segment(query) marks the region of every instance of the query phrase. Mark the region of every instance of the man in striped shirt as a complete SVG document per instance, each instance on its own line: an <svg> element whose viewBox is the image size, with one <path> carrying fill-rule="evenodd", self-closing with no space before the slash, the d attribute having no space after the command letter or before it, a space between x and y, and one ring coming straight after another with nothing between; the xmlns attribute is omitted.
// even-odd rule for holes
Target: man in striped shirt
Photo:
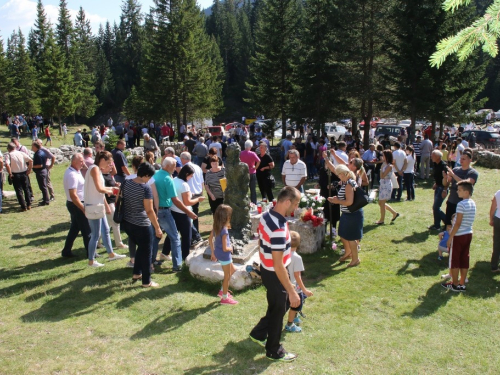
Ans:
<svg viewBox="0 0 500 375"><path fill-rule="evenodd" d="M261 265L261 275L263 283L267 290L267 298L268 306L266 314L253 329L250 334L251 340L266 348L266 357L271 360L290 362L296 358L295 354L287 353L280 343L281 335L283 328L283 318L289 306L296 307L300 304L300 299L289 278L286 268L289 264L291 259L291 243L289 229L285 217L290 215L298 206L300 199L300 193L295 187L287 186L280 191L277 203L274 209L262 215L259 225L259 241Z"/></svg>

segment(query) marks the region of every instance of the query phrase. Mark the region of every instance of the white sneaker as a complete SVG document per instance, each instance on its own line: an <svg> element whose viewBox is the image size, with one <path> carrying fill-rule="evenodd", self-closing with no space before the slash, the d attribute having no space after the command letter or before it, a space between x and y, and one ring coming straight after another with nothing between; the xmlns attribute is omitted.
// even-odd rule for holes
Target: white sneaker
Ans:
<svg viewBox="0 0 500 375"><path fill-rule="evenodd" d="M105 265L94 260L93 263L94 264L90 264L87 266L96 268L98 267L102 267Z"/></svg>
<svg viewBox="0 0 500 375"><path fill-rule="evenodd" d="M114 253L114 256L112 257L108 257L108 260L111 261L112 261L125 258L126 256L127 255L123 255Z"/></svg>
<svg viewBox="0 0 500 375"><path fill-rule="evenodd" d="M451 279L452 276L449 274L443 274L442 276L441 274L441 279Z"/></svg>
<svg viewBox="0 0 500 375"><path fill-rule="evenodd" d="M126 268L134 268L134 262L133 264L130 260L128 263L127 261Z"/></svg>
<svg viewBox="0 0 500 375"><path fill-rule="evenodd" d="M117 248L126 249L128 249L128 245L126 245L122 243L118 245Z"/></svg>
<svg viewBox="0 0 500 375"><path fill-rule="evenodd" d="M171 261L172 259L170 255L165 255L162 253L160 253L160 260L167 261Z"/></svg>

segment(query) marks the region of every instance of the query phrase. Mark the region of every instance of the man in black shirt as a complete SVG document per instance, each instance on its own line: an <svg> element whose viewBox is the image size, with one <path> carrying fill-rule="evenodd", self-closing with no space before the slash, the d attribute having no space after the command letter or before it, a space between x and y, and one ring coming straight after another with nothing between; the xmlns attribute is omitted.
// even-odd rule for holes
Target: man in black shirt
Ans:
<svg viewBox="0 0 500 375"><path fill-rule="evenodd" d="M189 132L188 135L188 139L184 141L184 143L186 147L188 152L191 154L193 153L193 150L196 145L197 142L193 139L193 135L192 132Z"/></svg>
<svg viewBox="0 0 500 375"><path fill-rule="evenodd" d="M47 171L46 167L47 159L47 155L41 150L41 146L38 142L34 141L32 144L32 151L34 152L33 161L33 169L35 172L37 181L40 189L42 193L42 201L38 204L41 206L49 205L49 196L47 184Z"/></svg>
<svg viewBox="0 0 500 375"><path fill-rule="evenodd" d="M431 159L433 163L433 171L434 183L433 187L434 193L434 201L433 208L434 224L427 228L433 230L440 230L440 225L441 221L445 222L445 213L440 209L443 202L447 195L448 191L443 184L443 178L446 173L447 169L446 170L447 165L442 159L442 154L439 150L434 150L431 154Z"/></svg>
<svg viewBox="0 0 500 375"><path fill-rule="evenodd" d="M304 161L305 156L306 146L303 142L302 144L302 139L299 137L297 137L294 144L296 148L296 149L299 153L300 157L300 160Z"/></svg>
<svg viewBox="0 0 500 375"><path fill-rule="evenodd" d="M131 175L128 169L128 162L123 152L125 148L125 141L121 138L117 143L116 148L112 151L113 159L117 172L115 176L115 181L122 183L124 182L127 175Z"/></svg>

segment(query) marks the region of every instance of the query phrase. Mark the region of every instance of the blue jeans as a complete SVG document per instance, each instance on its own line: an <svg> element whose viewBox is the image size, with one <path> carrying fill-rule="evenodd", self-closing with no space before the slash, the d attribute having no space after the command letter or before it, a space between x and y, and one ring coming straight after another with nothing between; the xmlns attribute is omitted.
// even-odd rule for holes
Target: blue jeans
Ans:
<svg viewBox="0 0 500 375"><path fill-rule="evenodd" d="M172 215L179 231L181 236L181 247L182 259L185 260L188 255L190 251L192 230L192 220L185 214L172 211Z"/></svg>
<svg viewBox="0 0 500 375"><path fill-rule="evenodd" d="M250 191L250 199L252 203L256 204L257 194L256 195L256 190L257 178L255 172L254 174L250 174L250 179L249 183Z"/></svg>
<svg viewBox="0 0 500 375"><path fill-rule="evenodd" d="M436 228L440 227L440 223L441 221L445 222L446 216L442 210L441 211L441 206L444 200L442 196L443 188L442 186L438 186L435 190L434 197L433 211L434 221L434 225Z"/></svg>
<svg viewBox="0 0 500 375"><path fill-rule="evenodd" d="M177 228L170 209L160 209L158 212L158 221L161 228L166 232L171 244L171 252L172 256L173 268L180 268L182 265L182 261L181 244ZM156 257L158 250L158 246L160 239L155 237L155 240L153 244L153 257L157 258Z"/></svg>
<svg viewBox="0 0 500 375"><path fill-rule="evenodd" d="M102 242L105 247L108 254L113 253L113 248L111 242L109 226L106 217L102 217L104 218L92 220L88 220L91 231L90 241L88 247L88 260L94 260L97 247L98 240L102 233Z"/></svg>

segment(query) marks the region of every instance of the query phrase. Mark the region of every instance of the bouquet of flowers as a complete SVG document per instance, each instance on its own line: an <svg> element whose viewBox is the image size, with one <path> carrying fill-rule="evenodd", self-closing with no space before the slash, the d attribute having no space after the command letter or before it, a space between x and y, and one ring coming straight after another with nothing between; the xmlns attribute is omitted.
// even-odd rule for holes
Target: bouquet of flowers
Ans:
<svg viewBox="0 0 500 375"><path fill-rule="evenodd" d="M314 210L319 208L322 207L323 203L325 202L325 198L319 195L303 194L301 194L301 199L299 205L300 208L311 208Z"/></svg>

